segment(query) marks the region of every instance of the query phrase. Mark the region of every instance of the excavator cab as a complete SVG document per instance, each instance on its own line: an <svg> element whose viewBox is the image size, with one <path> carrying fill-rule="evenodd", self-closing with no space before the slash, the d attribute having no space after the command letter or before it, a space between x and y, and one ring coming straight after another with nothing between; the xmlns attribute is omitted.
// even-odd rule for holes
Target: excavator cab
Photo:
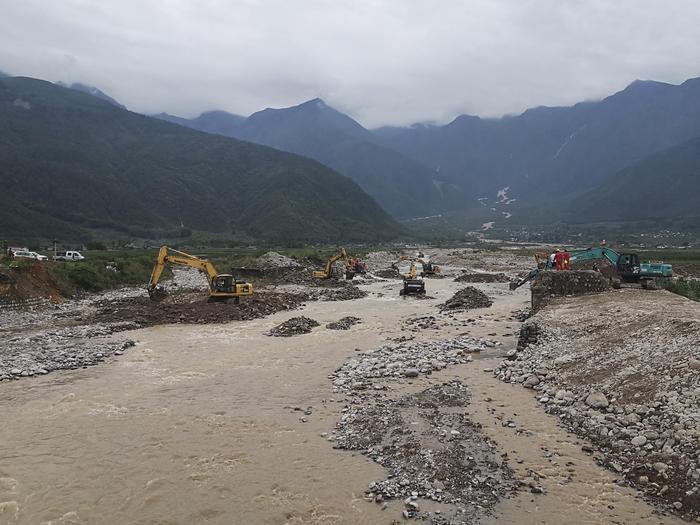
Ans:
<svg viewBox="0 0 700 525"><path fill-rule="evenodd" d="M639 256L635 253L625 253L620 255L616 265L617 274L625 281L630 282L638 281L640 278L641 268Z"/></svg>
<svg viewBox="0 0 700 525"><path fill-rule="evenodd" d="M237 305L240 301L240 296L252 295L252 285L244 281L236 280L231 274L221 274L214 276L211 280L211 290L209 302L226 302L232 298Z"/></svg>
<svg viewBox="0 0 700 525"><path fill-rule="evenodd" d="M232 293L236 290L234 290L235 281L232 275L226 274L221 274L216 276L212 280L212 290L219 292L228 293Z"/></svg>
<svg viewBox="0 0 700 525"><path fill-rule="evenodd" d="M428 275L433 275L437 274L441 272L441 267L432 263L432 262L428 261L422 263L422 271L421 275L425 276Z"/></svg>

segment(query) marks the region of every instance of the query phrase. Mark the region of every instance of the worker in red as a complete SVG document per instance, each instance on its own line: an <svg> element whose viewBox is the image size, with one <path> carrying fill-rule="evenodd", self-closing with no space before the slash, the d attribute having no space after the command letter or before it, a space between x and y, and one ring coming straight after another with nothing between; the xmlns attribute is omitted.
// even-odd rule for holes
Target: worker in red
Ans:
<svg viewBox="0 0 700 525"><path fill-rule="evenodd" d="M563 270L567 271L570 270L570 259L571 255L569 251L565 248L562 253L562 262Z"/></svg>
<svg viewBox="0 0 700 525"><path fill-rule="evenodd" d="M557 249L555 253L555 267L557 271L562 271L563 269L563 254L562 250L558 249Z"/></svg>

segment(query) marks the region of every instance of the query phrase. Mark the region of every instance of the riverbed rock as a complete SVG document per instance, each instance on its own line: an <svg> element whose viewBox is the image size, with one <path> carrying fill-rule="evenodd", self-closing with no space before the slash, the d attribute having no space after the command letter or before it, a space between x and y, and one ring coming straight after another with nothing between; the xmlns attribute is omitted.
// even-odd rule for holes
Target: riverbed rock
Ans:
<svg viewBox="0 0 700 525"><path fill-rule="evenodd" d="M523 384L526 388L532 388L540 383L540 382L539 378L535 375L534 374L527 377Z"/></svg>
<svg viewBox="0 0 700 525"><path fill-rule="evenodd" d="M605 408L609 406L609 401L603 393L595 391L593 391L585 398L585 404L593 408Z"/></svg>

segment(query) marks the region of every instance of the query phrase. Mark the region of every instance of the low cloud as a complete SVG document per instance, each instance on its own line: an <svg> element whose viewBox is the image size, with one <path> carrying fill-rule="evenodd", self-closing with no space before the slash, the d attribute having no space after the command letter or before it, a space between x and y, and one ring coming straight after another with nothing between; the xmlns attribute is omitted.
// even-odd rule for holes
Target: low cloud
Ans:
<svg viewBox="0 0 700 525"><path fill-rule="evenodd" d="M679 0L669 3L647 0L529 0L516 2L509 0L334 0L121 0L117 2L24 0L4 3L0 26L0 69L14 74L95 85L132 109L146 114L163 111L188 116L216 108L246 115L266 107L284 107L318 96L370 127L429 121L443 123L462 113L495 116L518 112L535 105L565 105L606 96L640 77L676 83L700 74L700 1Z"/></svg>

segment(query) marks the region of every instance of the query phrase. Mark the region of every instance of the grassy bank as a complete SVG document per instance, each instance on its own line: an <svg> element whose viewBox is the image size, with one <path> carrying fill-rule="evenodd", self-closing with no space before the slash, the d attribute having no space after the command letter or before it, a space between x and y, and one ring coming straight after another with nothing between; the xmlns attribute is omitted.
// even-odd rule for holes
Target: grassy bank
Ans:
<svg viewBox="0 0 700 525"><path fill-rule="evenodd" d="M119 251L95 250L82 252L86 259L79 262L46 262L48 272L64 296L68 297L84 292L97 292L125 286L147 286L158 252L157 248L146 250L123 250ZM185 252L210 260L220 273L229 273L232 267L247 267L254 266L257 258L270 250L270 248L251 249L247 248L202 248L196 249L182 248ZM320 269L330 255L336 252L336 247L277 248L272 250ZM363 257L375 247L347 247L348 255ZM171 274L167 264L163 276L166 280Z"/></svg>
<svg viewBox="0 0 700 525"><path fill-rule="evenodd" d="M145 286L149 279L155 257L149 254L133 254L126 252L106 252L96 254L91 252L86 260L78 262L45 262L49 274L65 297L70 297L82 292L97 292L125 286Z"/></svg>
<svg viewBox="0 0 700 525"><path fill-rule="evenodd" d="M677 279L673 279L665 280L660 283L662 287L669 291L686 297L694 301L700 302L700 280L692 279L679 278Z"/></svg>

